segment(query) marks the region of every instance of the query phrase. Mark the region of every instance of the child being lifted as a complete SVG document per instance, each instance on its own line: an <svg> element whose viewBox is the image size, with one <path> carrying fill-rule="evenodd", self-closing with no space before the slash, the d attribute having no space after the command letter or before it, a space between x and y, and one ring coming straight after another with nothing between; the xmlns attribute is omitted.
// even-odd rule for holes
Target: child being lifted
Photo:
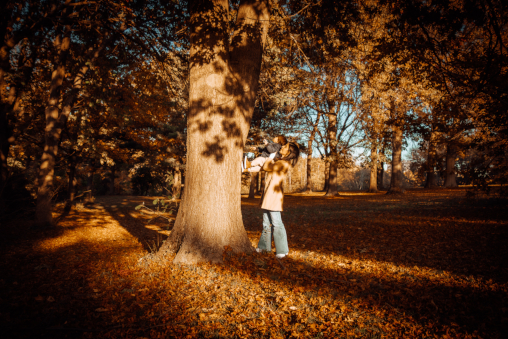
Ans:
<svg viewBox="0 0 508 339"><path fill-rule="evenodd" d="M257 151L262 154L250 162L246 155L242 163L242 172L259 172L268 158L273 159L277 157L280 158L281 156L279 152L282 146L286 145L287 141L285 137L280 135L273 138L273 143L269 143L265 138L263 141L266 147L252 147L251 150L253 151Z"/></svg>

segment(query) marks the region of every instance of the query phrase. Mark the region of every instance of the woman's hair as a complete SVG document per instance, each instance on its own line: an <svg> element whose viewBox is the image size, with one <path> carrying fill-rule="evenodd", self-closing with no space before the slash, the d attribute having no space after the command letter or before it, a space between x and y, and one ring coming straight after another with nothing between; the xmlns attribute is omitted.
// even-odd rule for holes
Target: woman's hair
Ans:
<svg viewBox="0 0 508 339"><path fill-rule="evenodd" d="M295 166L297 163L299 158L300 152L299 148L297 144L293 142L289 142L289 154L286 156L281 158L280 160L285 160L290 162L292 166Z"/></svg>
<svg viewBox="0 0 508 339"><path fill-rule="evenodd" d="M287 144L287 140L285 136L281 135L278 135L277 138L279 140L277 140L280 145L281 143L281 146L283 146Z"/></svg>

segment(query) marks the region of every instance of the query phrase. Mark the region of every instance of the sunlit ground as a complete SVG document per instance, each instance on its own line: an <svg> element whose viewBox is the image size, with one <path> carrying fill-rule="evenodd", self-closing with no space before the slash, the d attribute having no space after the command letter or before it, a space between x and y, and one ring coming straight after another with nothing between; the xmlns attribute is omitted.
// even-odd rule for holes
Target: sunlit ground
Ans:
<svg viewBox="0 0 508 339"><path fill-rule="evenodd" d="M133 208L141 203L151 204L152 198L119 196L98 198L93 204L79 205L67 215L61 215L62 207L57 209L55 217L60 218L57 230L42 232L29 229L25 223L11 225L1 247L0 326L8 338L61 337L110 338L234 338L505 338L508 330L507 261L508 255L508 211L505 200L484 198L467 200L463 190L411 191L400 197L344 191L339 198L325 198L322 193L286 195L283 219L289 236L290 256L279 261L271 254L236 255L226 250L223 265L204 264L188 267L144 260L149 253L157 248L171 231L172 224L161 218L146 224L149 218ZM257 199L242 197L243 215L248 234L255 247L261 230L261 214Z"/></svg>

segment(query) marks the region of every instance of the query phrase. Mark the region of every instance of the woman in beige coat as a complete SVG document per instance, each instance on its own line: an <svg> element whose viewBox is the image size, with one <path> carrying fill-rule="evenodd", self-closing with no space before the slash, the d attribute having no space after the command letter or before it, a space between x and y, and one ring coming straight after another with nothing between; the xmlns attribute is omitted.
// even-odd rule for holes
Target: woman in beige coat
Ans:
<svg viewBox="0 0 508 339"><path fill-rule="evenodd" d="M256 251L259 252L266 251L271 252L271 245L272 225L273 227L273 234L276 251L276 257L279 258L285 257L289 252L286 232L281 217L281 211L283 211L283 202L284 196L282 186L288 171L292 167L297 163L300 152L298 146L294 143L288 143L280 149L281 158L272 160L268 159L263 166L263 170L267 172L265 187L261 199L261 207L263 211L263 229Z"/></svg>

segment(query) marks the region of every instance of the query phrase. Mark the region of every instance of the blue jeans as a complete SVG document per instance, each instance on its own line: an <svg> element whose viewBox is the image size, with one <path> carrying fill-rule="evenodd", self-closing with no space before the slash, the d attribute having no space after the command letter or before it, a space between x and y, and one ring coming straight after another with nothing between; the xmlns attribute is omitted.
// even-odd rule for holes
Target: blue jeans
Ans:
<svg viewBox="0 0 508 339"><path fill-rule="evenodd" d="M288 254L289 251L288 246L286 230L282 221L280 211L275 211L263 210L263 229L257 248L267 251L271 252L271 239L272 231L271 229L273 224L273 235L277 254Z"/></svg>

